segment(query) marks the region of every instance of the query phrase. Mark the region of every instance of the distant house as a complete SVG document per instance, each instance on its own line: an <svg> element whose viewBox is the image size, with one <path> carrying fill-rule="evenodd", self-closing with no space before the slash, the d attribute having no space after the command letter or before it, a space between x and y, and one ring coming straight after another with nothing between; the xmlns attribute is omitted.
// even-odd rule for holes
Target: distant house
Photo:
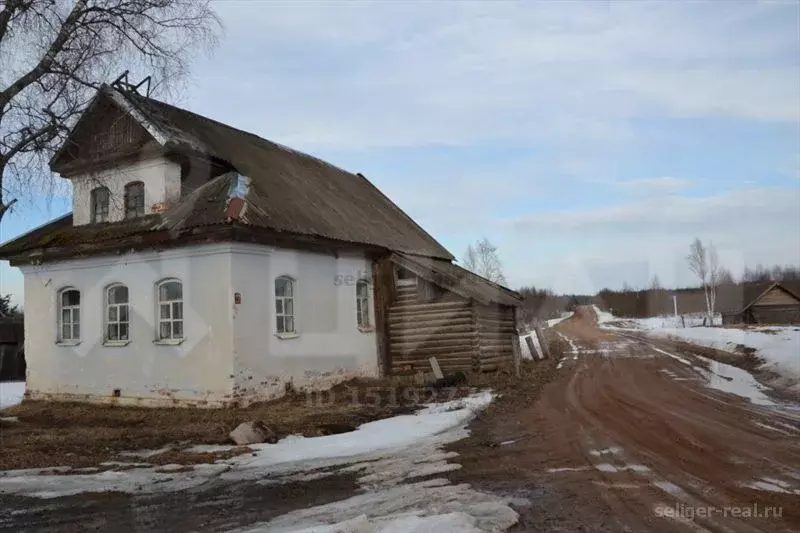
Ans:
<svg viewBox="0 0 800 533"><path fill-rule="evenodd" d="M468 272L453 263L451 254L360 174L350 173L313 157L140 94L125 83L102 87L51 163L52 170L73 183L73 212L0 246L0 259L7 259L24 273L25 345L28 367L27 396L41 399L107 401L153 405L239 405L280 396L289 388L324 388L351 377L384 375L428 369L428 357L437 356L443 370L489 371L512 365L518 347L515 326L519 294Z"/></svg>
<svg viewBox="0 0 800 533"><path fill-rule="evenodd" d="M742 286L734 286L718 296L719 308L722 312L723 324L800 324L800 297L795 286L798 283L786 282L746 284Z"/></svg>

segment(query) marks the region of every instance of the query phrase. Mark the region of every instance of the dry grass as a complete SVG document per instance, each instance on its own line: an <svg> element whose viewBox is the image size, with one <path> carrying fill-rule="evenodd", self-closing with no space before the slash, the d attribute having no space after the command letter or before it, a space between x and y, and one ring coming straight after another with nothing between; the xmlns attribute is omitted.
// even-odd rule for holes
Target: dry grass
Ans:
<svg viewBox="0 0 800 533"><path fill-rule="evenodd" d="M297 394L243 408L211 409L185 408L150 408L58 402L28 401L0 412L4 416L18 417L19 421L0 424L0 469L35 468L50 466L93 467L104 461L142 461L154 464L190 464L206 462L248 452L247 447L220 453L202 454L187 452L187 448L199 444L229 444L228 433L244 421L259 420L266 424L280 437L292 434L315 436L331 433L330 428L355 427L363 423L413 411L422 403L446 400L466 395L476 386L490 386L500 388L514 377L507 373L470 376L466 386L439 390L399 383L394 380L354 379L342 384L327 392L309 395ZM170 451L144 459L121 455L124 451L155 450L171 446Z"/></svg>

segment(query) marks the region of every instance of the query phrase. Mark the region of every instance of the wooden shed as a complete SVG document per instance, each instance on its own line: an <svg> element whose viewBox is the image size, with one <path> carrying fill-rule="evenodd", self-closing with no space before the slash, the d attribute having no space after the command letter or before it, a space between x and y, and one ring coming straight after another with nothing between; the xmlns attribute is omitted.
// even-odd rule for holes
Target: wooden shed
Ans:
<svg viewBox="0 0 800 533"><path fill-rule="evenodd" d="M519 339L516 326L517 309L521 302L519 294L447 261L401 253L394 253L376 263L375 288L376 314L383 374L404 374L430 370L429 359L435 356L444 372L484 372L513 367L519 355Z"/></svg>
<svg viewBox="0 0 800 533"><path fill-rule="evenodd" d="M739 323L754 324L800 324L800 297L798 293L781 282L774 282L765 287L756 285L744 289L745 306L739 310L722 313L724 324L735 324Z"/></svg>

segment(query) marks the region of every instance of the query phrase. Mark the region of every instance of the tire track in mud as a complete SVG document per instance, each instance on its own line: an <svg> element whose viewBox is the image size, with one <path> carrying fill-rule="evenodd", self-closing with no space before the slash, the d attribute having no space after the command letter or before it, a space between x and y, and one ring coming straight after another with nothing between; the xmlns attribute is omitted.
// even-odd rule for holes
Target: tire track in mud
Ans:
<svg viewBox="0 0 800 533"><path fill-rule="evenodd" d="M507 447L460 449L465 461L460 478L489 490L513 493L515 489L536 487L548 504L519 509L524 520L520 531L692 531L735 532L800 531L800 421L795 414L773 407L756 405L743 398L706 387L700 361L683 361L639 340L626 339L597 329L593 313L576 313L575 317L560 324L557 329L570 340L576 354L565 355L557 377L545 387L535 404L521 404L495 417L482 419L473 430L502 442L508 431L527 431L534 437ZM782 517L745 517L726 514L726 507L752 508L782 507ZM711 508L708 516L691 515L687 510ZM659 509L675 510L672 517L658 515ZM567 495L568 501L554 502L555 495ZM475 459L485 459L486 467Z"/></svg>

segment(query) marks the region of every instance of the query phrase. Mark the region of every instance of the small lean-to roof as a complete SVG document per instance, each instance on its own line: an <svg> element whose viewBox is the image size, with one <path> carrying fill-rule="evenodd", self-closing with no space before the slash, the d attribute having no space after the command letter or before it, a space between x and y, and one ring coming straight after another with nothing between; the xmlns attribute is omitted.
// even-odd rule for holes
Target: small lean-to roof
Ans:
<svg viewBox="0 0 800 533"><path fill-rule="evenodd" d="M172 241L178 238L180 230L192 229L195 234L203 227L235 224L278 234L360 245L448 260L454 259L450 253L362 175L349 172L316 158L183 109L125 90L104 86L97 97L113 104L138 122L165 152L198 155L226 163L232 171L211 180L157 218L144 224L123 222L100 225L112 232L135 230L145 232L170 228ZM49 239L42 232L58 229L57 241L84 246L84 253L91 254L91 243L86 236L107 231L101 228L66 227L61 219L0 247L0 259L48 245ZM51 160L51 167L58 172L68 156L61 151ZM83 116L79 122L91 121L91 116Z"/></svg>
<svg viewBox="0 0 800 533"><path fill-rule="evenodd" d="M426 280L459 295L484 304L496 304L512 306L520 306L522 299L521 294L473 273L449 261L427 257L423 257L400 253L394 253L390 260Z"/></svg>

